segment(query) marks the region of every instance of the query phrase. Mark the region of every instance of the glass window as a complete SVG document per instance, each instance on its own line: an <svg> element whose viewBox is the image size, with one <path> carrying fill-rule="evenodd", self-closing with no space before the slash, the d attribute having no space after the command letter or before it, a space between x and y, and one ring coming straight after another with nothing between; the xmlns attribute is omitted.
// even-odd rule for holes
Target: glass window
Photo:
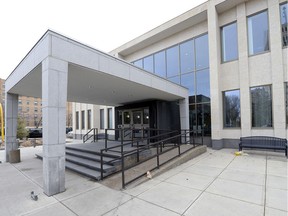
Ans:
<svg viewBox="0 0 288 216"><path fill-rule="evenodd" d="M252 117L252 127L271 127L273 126L272 121L272 101L271 86L260 86L256 87L250 88L251 97Z"/></svg>
<svg viewBox="0 0 288 216"><path fill-rule="evenodd" d="M228 91L224 92L223 97L223 109L224 123L224 127L239 127L241 126L241 122L240 103L240 90L235 90L231 91Z"/></svg>
<svg viewBox="0 0 288 216"><path fill-rule="evenodd" d="M104 129L104 109L100 109L100 129Z"/></svg>
<svg viewBox="0 0 288 216"><path fill-rule="evenodd" d="M238 43L237 30L237 26L236 22L229 25L225 26L221 28L221 36L222 54L222 62L232 61L233 60L238 59Z"/></svg>
<svg viewBox="0 0 288 216"><path fill-rule="evenodd" d="M88 130L91 129L91 110L89 110L91 109L87 110L87 128Z"/></svg>
<svg viewBox="0 0 288 216"><path fill-rule="evenodd" d="M146 57L143 59L144 67L144 69L150 72L154 73L154 62L153 55Z"/></svg>
<svg viewBox="0 0 288 216"><path fill-rule="evenodd" d="M143 124L149 124L149 109L147 108L145 108L143 114Z"/></svg>
<svg viewBox="0 0 288 216"><path fill-rule="evenodd" d="M210 84L209 71L207 68L206 70L198 71L196 73L196 86L197 102L206 102L210 101Z"/></svg>
<svg viewBox="0 0 288 216"><path fill-rule="evenodd" d="M85 129L85 111L81 111L81 128L84 129Z"/></svg>
<svg viewBox="0 0 288 216"><path fill-rule="evenodd" d="M139 59L141 60L138 60L133 63L134 65L139 67L142 68L143 68L143 59Z"/></svg>
<svg viewBox="0 0 288 216"><path fill-rule="evenodd" d="M288 83L285 83L285 95L286 95L285 100L286 104L285 102L286 106L286 127L288 127Z"/></svg>
<svg viewBox="0 0 288 216"><path fill-rule="evenodd" d="M179 75L179 51L178 46L175 46L170 48L166 50L167 60L167 77L171 77L174 76Z"/></svg>
<svg viewBox="0 0 288 216"><path fill-rule="evenodd" d="M112 112L112 108L108 108L108 129L112 129L113 127L113 119Z"/></svg>
<svg viewBox="0 0 288 216"><path fill-rule="evenodd" d="M268 17L267 11L263 12L250 17L248 17L248 35L249 51L249 55L252 55L264 52L269 50L269 34L268 21Z"/></svg>
<svg viewBox="0 0 288 216"><path fill-rule="evenodd" d="M79 112L77 110L76 115L76 129L79 129Z"/></svg>
<svg viewBox="0 0 288 216"><path fill-rule="evenodd" d="M288 21L288 3L283 3L285 4L280 5L280 13L281 21L282 37L282 43L283 47L287 47L288 43L288 33L287 29Z"/></svg>
<svg viewBox="0 0 288 216"><path fill-rule="evenodd" d="M129 111L125 111L124 114L124 124L131 124L131 119L130 112Z"/></svg>
<svg viewBox="0 0 288 216"><path fill-rule="evenodd" d="M155 74L156 74L162 77L166 78L166 60L165 51L163 51L156 53L154 56L155 70Z"/></svg>
<svg viewBox="0 0 288 216"><path fill-rule="evenodd" d="M28 101L26 101L26 103L28 106L30 102Z"/></svg>
<svg viewBox="0 0 288 216"><path fill-rule="evenodd" d="M189 90L189 96L194 95L195 95L195 73L193 72L191 73L182 75L181 78L181 85L188 88Z"/></svg>
<svg viewBox="0 0 288 216"><path fill-rule="evenodd" d="M168 78L168 80L177 84L180 84L180 76L175 76L177 77Z"/></svg>
<svg viewBox="0 0 288 216"><path fill-rule="evenodd" d="M180 44L180 60L181 70L181 74L188 73L194 71L195 64L194 63L195 59L194 52L194 40L191 40L184 43Z"/></svg>
<svg viewBox="0 0 288 216"><path fill-rule="evenodd" d="M207 68L209 67L209 53L208 38L208 34L203 35L195 39L195 43L196 57L196 68L197 70Z"/></svg>

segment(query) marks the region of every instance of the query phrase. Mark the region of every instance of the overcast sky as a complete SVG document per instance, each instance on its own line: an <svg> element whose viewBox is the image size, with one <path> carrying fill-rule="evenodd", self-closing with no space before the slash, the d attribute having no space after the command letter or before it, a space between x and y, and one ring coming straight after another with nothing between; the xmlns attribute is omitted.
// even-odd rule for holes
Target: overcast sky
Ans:
<svg viewBox="0 0 288 216"><path fill-rule="evenodd" d="M181 14L206 1L207 0L80 0L0 0L0 21L1 25L0 40L0 78L6 79L17 65L46 31L50 29L81 42L103 51L108 52L144 33Z"/></svg>

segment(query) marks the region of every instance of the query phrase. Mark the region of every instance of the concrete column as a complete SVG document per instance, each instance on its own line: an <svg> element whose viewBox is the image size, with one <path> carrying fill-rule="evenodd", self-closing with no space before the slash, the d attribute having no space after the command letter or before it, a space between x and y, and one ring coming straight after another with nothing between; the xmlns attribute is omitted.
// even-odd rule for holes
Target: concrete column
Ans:
<svg viewBox="0 0 288 216"><path fill-rule="evenodd" d="M272 91L272 99L273 107L272 105L273 116L273 120L274 136L284 138L286 137L286 120L284 117L286 113L285 108L285 95L284 80L285 74L283 66L282 38L282 33L280 23L280 19L279 0L269 0L268 3L269 20L270 46L271 57Z"/></svg>
<svg viewBox="0 0 288 216"><path fill-rule="evenodd" d="M250 85L249 66L248 47L247 28L246 11L245 2L237 6L237 18L238 38L238 42L239 58L238 62L239 66L240 91L240 98L241 120L241 136L251 136L251 112L250 89Z"/></svg>
<svg viewBox="0 0 288 216"><path fill-rule="evenodd" d="M180 117L180 122L181 130L189 130L190 126L189 121L189 97L186 98L181 100L179 100ZM182 143L185 139L183 136L182 140L183 138ZM185 140L188 141L189 137L188 135L188 138Z"/></svg>
<svg viewBox="0 0 288 216"><path fill-rule="evenodd" d="M208 1L208 26L209 48L210 70L210 81L211 103L211 107L212 139L212 147L215 149L219 149L223 148L222 131L223 127L223 123L222 100L222 94L220 86L219 72L219 65L221 61L220 48L220 36L218 20L218 15L213 1Z"/></svg>
<svg viewBox="0 0 288 216"><path fill-rule="evenodd" d="M65 191L65 153L66 133L65 134L66 119L67 86L68 66L67 62L50 57L49 57L42 62L42 104L43 126L43 183L44 193L50 196Z"/></svg>
<svg viewBox="0 0 288 216"><path fill-rule="evenodd" d="M17 132L18 104L18 95L14 94L6 93L5 108L5 161L9 163L9 151L18 149L18 144L16 140L17 138Z"/></svg>

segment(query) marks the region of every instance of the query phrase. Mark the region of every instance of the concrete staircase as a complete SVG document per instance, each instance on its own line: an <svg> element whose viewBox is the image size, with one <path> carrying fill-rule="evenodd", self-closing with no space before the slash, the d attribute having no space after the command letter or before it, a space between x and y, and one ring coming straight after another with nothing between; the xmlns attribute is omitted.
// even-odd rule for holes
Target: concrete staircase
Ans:
<svg viewBox="0 0 288 216"><path fill-rule="evenodd" d="M96 180L100 180L101 178L101 160L100 153L95 151L91 151L86 149L73 148L73 146L66 146L66 168L73 171L91 178ZM103 157L104 164L103 166L104 176L111 174L117 170L116 166L120 164L120 160L117 160L118 156L116 153L114 156L110 155L109 156L107 155ZM36 154L37 157L41 159L43 158L43 154ZM109 161L114 160L113 163Z"/></svg>

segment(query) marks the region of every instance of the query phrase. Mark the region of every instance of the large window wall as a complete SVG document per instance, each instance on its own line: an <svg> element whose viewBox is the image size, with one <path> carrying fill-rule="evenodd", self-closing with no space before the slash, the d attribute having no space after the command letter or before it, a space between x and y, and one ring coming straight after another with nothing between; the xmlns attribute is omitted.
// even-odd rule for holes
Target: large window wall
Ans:
<svg viewBox="0 0 288 216"><path fill-rule="evenodd" d="M209 55L208 40L208 34L204 34L181 43L177 44L153 54L133 62L132 63L137 66L157 75L188 88L190 97L189 99L190 105L190 125L191 129L204 129L206 134L211 134L210 101Z"/></svg>

